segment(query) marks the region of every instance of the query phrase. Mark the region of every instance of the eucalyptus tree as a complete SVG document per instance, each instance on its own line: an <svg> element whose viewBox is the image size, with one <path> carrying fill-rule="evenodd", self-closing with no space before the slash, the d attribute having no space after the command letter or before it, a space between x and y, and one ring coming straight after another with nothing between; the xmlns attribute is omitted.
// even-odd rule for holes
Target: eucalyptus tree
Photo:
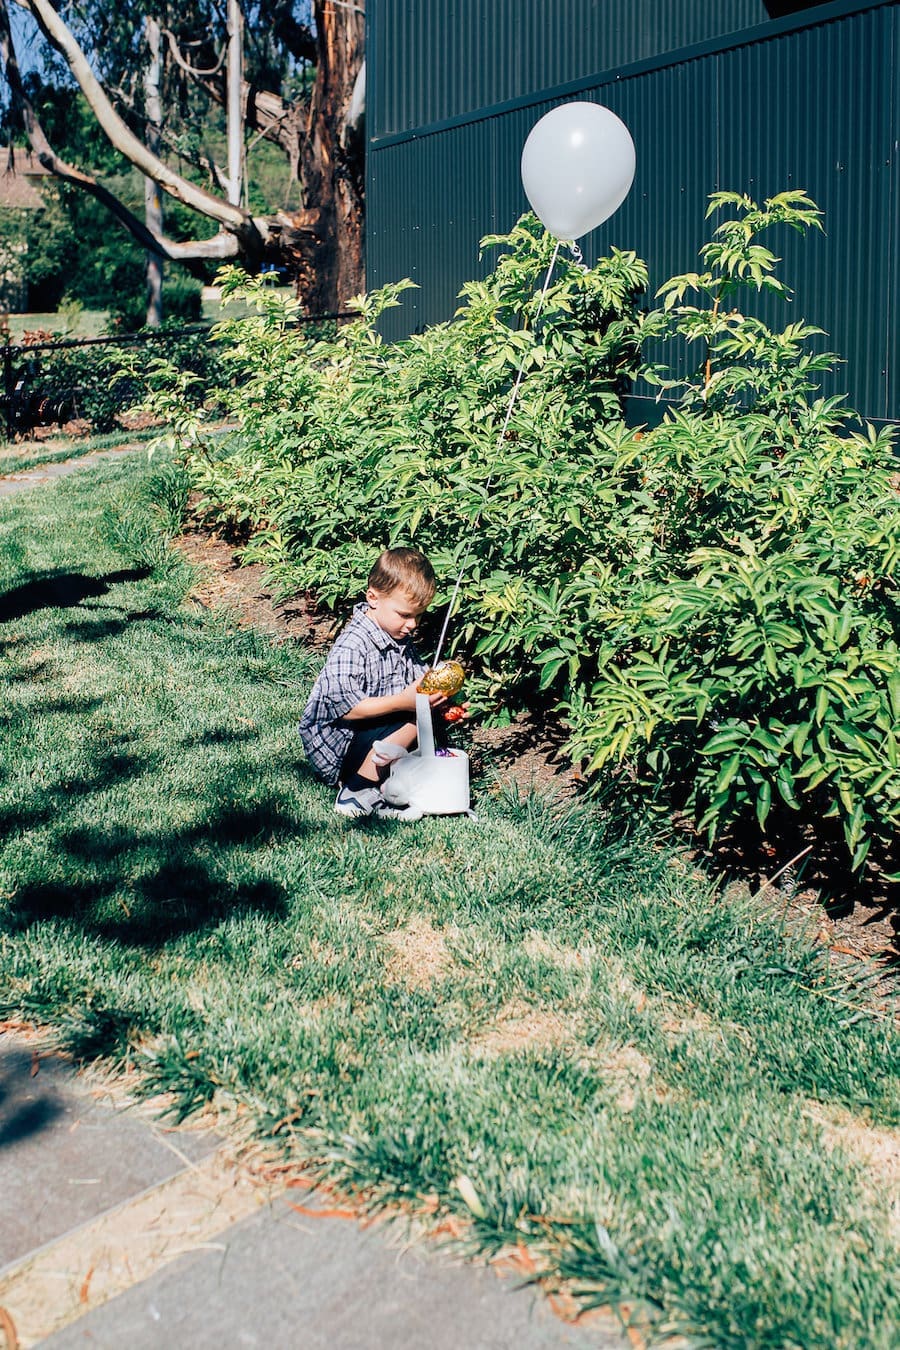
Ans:
<svg viewBox="0 0 900 1350"><path fill-rule="evenodd" d="M363 287L363 232L364 0L162 0L119 0L114 7L100 0L11 0L35 19L48 63L61 63L80 89L98 125L113 147L155 186L216 227L210 234L198 224L197 238L174 240L165 233L160 212L141 219L95 174L59 156L49 139L21 75L7 0L0 0L0 49L12 104L42 165L59 178L95 196L156 257L196 267L206 260L235 260L252 272L269 263L284 269L311 311L337 308ZM299 186L300 208L254 209L247 193L244 161L248 146L262 138L281 148L289 175ZM208 100L225 110L227 155L221 165L202 131L210 122L200 102Z"/></svg>

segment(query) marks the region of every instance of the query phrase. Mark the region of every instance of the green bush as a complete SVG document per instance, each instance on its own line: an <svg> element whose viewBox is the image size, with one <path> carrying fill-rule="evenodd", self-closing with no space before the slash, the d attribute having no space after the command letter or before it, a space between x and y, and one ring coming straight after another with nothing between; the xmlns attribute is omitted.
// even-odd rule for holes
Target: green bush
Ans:
<svg viewBox="0 0 900 1350"><path fill-rule="evenodd" d="M413 541L429 553L448 586L472 541L467 591L456 641L470 648L494 634L497 616L515 610L523 587L535 596L577 569L603 508L597 494L597 428L622 418L622 399L638 363L636 295L646 283L646 268L633 254L616 252L589 271L567 260L559 264L535 329L538 289L554 247L533 220L523 221L507 239L489 238L485 246L507 245L491 277L465 286L456 319L392 347L381 342L374 325L411 283L402 282L360 301L360 318L341 329L333 341L310 343L293 323L295 304L231 270L223 275L223 296L253 300L257 314L222 325L219 334L236 372L229 406L241 429L223 453L193 454L193 468L206 512L237 530L253 532L247 558L263 558L282 591L313 588L328 605L345 604L364 584L373 552L388 542ZM507 699L521 700L537 682L524 638L483 667L483 689L505 687ZM510 391L520 368L525 372L515 412L500 442Z"/></svg>
<svg viewBox="0 0 900 1350"><path fill-rule="evenodd" d="M655 429L618 447L616 516L626 546L615 565L588 565L562 600L571 604L570 632L578 650L592 650L596 674L571 689L568 708L575 751L593 768L628 759L642 780L663 785L713 836L750 815L764 829L775 806L816 822L832 817L840 823L853 868L861 867L875 837L887 842L900 821L900 613L896 599L900 546L900 484L891 433L854 429L840 399L810 399L815 373L831 367L832 357L807 351L806 341L816 330L797 322L779 333L726 304L745 286L789 294L772 272L777 260L758 238L777 224L803 229L820 222L815 206L800 193L783 193L760 208L746 197L721 192L709 209L735 208L701 253L707 270L674 278L660 289L664 307L647 318L645 334L701 342L701 359L693 377L680 381L654 376L667 388L681 387L682 406ZM690 291L704 297L702 306L682 303Z"/></svg>
<svg viewBox="0 0 900 1350"><path fill-rule="evenodd" d="M709 210L729 212L700 254L704 270L674 278L660 289L661 304L642 316L635 305L647 271L634 254L615 252L589 270L559 262L539 320L536 294L554 245L531 218L484 245L504 249L491 276L465 286L456 319L392 347L381 343L374 324L410 283L404 281L360 301L360 317L328 342L310 346L297 329L293 305L231 270L223 276L225 294L252 300L257 312L219 330L234 375L229 405L241 428L222 451L204 446L201 416L184 414L182 427L204 513L249 537L246 558L264 560L282 591L312 590L329 605L344 606L361 589L373 552L387 543L415 542L429 553L448 586L464 562L465 582L452 634L455 650L475 661L470 687L479 710L496 716L526 706L562 706L571 731L571 750L595 772L627 769L627 781L651 785L659 800L687 807L712 835L746 819L766 828L775 805L808 821L830 816L840 823L854 868L862 865L873 840L888 841L900 818L900 632L897 603L900 509L892 438L862 427L840 400L817 397L816 378L836 359L811 347L818 330L796 321L778 332L733 303L746 290L788 295L763 236L773 229L818 227L819 211L802 193L791 191L758 205L742 195L717 193ZM637 372L677 399L657 428L631 428L623 420L623 397ZM692 375L676 377L641 358L645 348L681 367L697 352ZM501 439L504 415L519 371L523 377L514 415Z"/></svg>
<svg viewBox="0 0 900 1350"><path fill-rule="evenodd" d="M864 862L873 834L887 837L900 820L900 628L896 596L900 508L888 436L835 430L833 413L818 410L815 453L788 441L769 416L678 413L638 442L623 447L616 467L619 481L635 490L621 493L621 521L631 523L628 561L616 568L597 558L562 595L560 608L569 607L568 632L578 650L592 650L594 674L569 693L574 752L594 768L627 758L645 779L666 784L711 834L750 814L765 828L774 801L808 817L838 816L855 867Z"/></svg>

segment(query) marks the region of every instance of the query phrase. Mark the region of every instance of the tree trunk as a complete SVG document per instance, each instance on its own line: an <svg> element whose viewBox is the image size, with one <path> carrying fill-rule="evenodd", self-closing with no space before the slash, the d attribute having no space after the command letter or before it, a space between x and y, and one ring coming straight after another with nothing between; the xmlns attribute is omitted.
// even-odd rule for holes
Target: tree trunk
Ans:
<svg viewBox="0 0 900 1350"><path fill-rule="evenodd" d="M146 138L148 147L154 155L159 156L162 120L160 92L161 63L160 52L161 36L160 27L155 19L148 17L145 23L145 31L149 53L149 59L144 71L144 94L146 118ZM163 309L163 260L158 253L148 251L146 264L147 296L146 326L157 328L161 325ZM145 222L149 232L160 237L163 231L163 215L161 195L158 185L153 179L145 176Z"/></svg>
<svg viewBox="0 0 900 1350"><path fill-rule="evenodd" d="M317 52L316 77L301 146L301 177L307 209L293 217L290 243L297 260L297 291L309 313L341 311L352 297L364 289L364 136L361 125L350 126L348 116L362 63L365 32L364 14L359 7L350 3L339 6L326 0L315 0Z"/></svg>
<svg viewBox="0 0 900 1350"><path fill-rule="evenodd" d="M227 19L228 38L227 81L228 201L232 204L240 206L243 194L244 162L244 116L242 92L243 78L243 20L239 0L228 0Z"/></svg>

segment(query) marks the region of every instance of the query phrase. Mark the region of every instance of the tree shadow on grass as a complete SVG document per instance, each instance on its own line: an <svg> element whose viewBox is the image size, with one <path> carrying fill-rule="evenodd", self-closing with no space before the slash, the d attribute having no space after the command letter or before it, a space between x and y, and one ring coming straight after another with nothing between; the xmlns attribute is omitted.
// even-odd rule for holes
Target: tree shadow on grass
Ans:
<svg viewBox="0 0 900 1350"><path fill-rule="evenodd" d="M183 736L180 740L180 745L187 749L227 744L237 742L252 742L258 737L258 731L248 728L239 729L221 726L209 728L201 733Z"/></svg>
<svg viewBox="0 0 900 1350"><path fill-rule="evenodd" d="M260 782L260 767L246 756L240 744L254 739L254 728L214 727L174 747L148 743L141 728L127 729L110 744L108 729L88 730L69 768L56 767L49 780L41 763L24 780L20 799L0 813L0 838L6 835L11 894L1 898L5 927L14 931L47 920L61 920L95 936L151 948L244 910L280 917L289 898L266 851L274 844L307 836L313 827L293 809L293 791ZM110 603L90 604L119 584L143 580L152 574L148 566L91 577L75 571L38 574L0 597L0 624L44 610L89 607L96 613L67 625L69 637L85 641L117 632L136 619L169 618L152 610L129 610ZM43 712L93 712L103 700L69 701L57 697L21 710L23 726ZM205 746L215 746L215 758L203 755Z"/></svg>
<svg viewBox="0 0 900 1350"><path fill-rule="evenodd" d="M242 806L227 801L199 822L178 829L144 830L124 826L59 828L53 840L55 878L23 877L9 906L7 927L19 930L52 918L77 923L85 932L131 944L152 946L216 923L238 912L250 910L277 918L285 914L290 895L257 859L234 853L243 848L259 849L312 834L309 823L284 807L274 796Z"/></svg>
<svg viewBox="0 0 900 1350"><path fill-rule="evenodd" d="M99 755L91 772L75 777L48 789L42 788L37 790L33 799L0 811L0 840L14 831L21 831L45 824L51 821L64 819L67 805L78 799L114 786L123 786L127 780L138 776L154 766L153 757L141 757L128 751L114 750Z"/></svg>
<svg viewBox="0 0 900 1350"><path fill-rule="evenodd" d="M152 569L146 565L136 568L124 569L96 577L79 572L63 571L51 572L36 576L0 595L0 624L20 619L41 610L70 608L78 606L88 599L94 599L107 594L113 585L144 580L151 575Z"/></svg>
<svg viewBox="0 0 900 1350"><path fill-rule="evenodd" d="M287 897L282 887L267 877L241 883L229 882L191 853L174 850L170 858L153 873L130 882L126 888L89 882L39 882L19 888L15 897L16 926L25 927L53 918L77 923L85 931L104 938L153 947L190 932L201 930L238 912L253 910L278 918L286 911Z"/></svg>
<svg viewBox="0 0 900 1350"><path fill-rule="evenodd" d="M73 696L71 697L54 697L24 706L5 707L0 715L0 722L8 728L14 727L18 724L32 724L37 716L57 714L82 716L94 711L102 705L103 700L95 696Z"/></svg>
<svg viewBox="0 0 900 1350"><path fill-rule="evenodd" d="M102 616L112 611L121 617L92 617L76 622L66 624L62 631L65 637L80 642L96 642L106 638L119 636L135 623L153 621L171 624L177 621L161 609L128 610L118 606L104 605L102 609ZM97 605L96 610L100 611L101 607Z"/></svg>

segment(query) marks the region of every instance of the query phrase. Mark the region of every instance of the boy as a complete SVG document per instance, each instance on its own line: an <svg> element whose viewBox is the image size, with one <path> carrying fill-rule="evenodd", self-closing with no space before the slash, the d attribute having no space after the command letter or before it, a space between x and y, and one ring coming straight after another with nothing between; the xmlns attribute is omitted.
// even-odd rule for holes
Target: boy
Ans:
<svg viewBox="0 0 900 1350"><path fill-rule="evenodd" d="M383 551L370 573L364 602L355 607L352 619L339 636L313 688L300 723L300 735L309 761L327 783L340 784L334 808L338 814L353 817L404 814L385 805L379 788L390 767L375 755L373 743L385 739L409 751L416 743L415 688L425 669L410 639L435 593L435 574L426 557L415 549L397 548ZM430 704L437 708L448 701L444 694L429 695Z"/></svg>

